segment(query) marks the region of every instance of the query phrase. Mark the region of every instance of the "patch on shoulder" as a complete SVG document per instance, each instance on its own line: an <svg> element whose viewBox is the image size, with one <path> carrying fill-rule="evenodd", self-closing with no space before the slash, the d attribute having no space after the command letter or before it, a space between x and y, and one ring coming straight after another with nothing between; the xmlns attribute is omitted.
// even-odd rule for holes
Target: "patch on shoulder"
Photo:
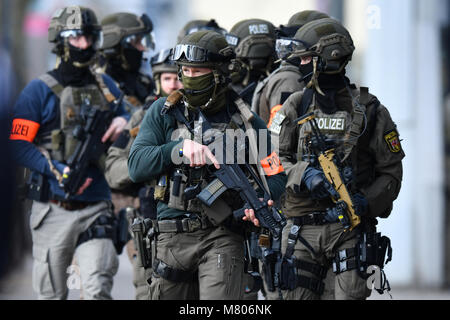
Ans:
<svg viewBox="0 0 450 320"><path fill-rule="evenodd" d="M396 153L400 152L402 150L401 146L398 132L394 129L389 131L384 134L384 139L386 142L391 152Z"/></svg>
<svg viewBox="0 0 450 320"><path fill-rule="evenodd" d="M281 114L279 113L281 112L277 112L273 118L270 126L269 127L269 131L274 132L272 133L280 134L281 130L281 126L286 117L285 115Z"/></svg>

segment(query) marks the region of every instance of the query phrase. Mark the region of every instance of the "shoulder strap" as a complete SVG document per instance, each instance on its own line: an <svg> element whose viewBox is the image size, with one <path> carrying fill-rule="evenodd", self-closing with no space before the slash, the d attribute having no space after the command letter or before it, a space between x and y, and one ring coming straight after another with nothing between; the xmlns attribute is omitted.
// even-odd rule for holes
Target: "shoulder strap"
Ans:
<svg viewBox="0 0 450 320"><path fill-rule="evenodd" d="M301 102L298 104L297 109L297 116L300 117L304 115L307 111L312 102L314 91L313 89L308 88L303 91L303 94L301 98Z"/></svg>
<svg viewBox="0 0 450 320"><path fill-rule="evenodd" d="M46 73L38 77L39 79L45 83L58 98L60 98L61 94L64 89L64 87L52 76L48 73Z"/></svg>
<svg viewBox="0 0 450 320"><path fill-rule="evenodd" d="M108 103L111 103L115 101L116 99L116 98L111 92L106 84L105 83L102 74L99 73L94 71L95 72L92 72L104 96Z"/></svg>
<svg viewBox="0 0 450 320"><path fill-rule="evenodd" d="M249 140L249 149L250 163L255 163L258 170L259 175L266 191L270 194L270 190L267 182L264 170L258 158L259 153L257 147L258 146L255 131L250 122L253 120L254 116L249 109L247 104L238 96L234 101L234 102L238 108L244 124Z"/></svg>
<svg viewBox="0 0 450 320"><path fill-rule="evenodd" d="M282 71L286 71L287 70L295 72L299 71L298 67L288 64L282 64L276 69L267 77L258 83L253 95L251 110L252 111L256 113L258 109L261 94L264 89L269 81L277 74Z"/></svg>

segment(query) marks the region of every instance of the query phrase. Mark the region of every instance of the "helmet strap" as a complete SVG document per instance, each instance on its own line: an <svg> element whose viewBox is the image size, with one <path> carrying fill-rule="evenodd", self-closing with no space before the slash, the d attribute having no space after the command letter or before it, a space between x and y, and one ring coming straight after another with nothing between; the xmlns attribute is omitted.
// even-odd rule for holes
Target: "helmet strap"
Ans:
<svg viewBox="0 0 450 320"><path fill-rule="evenodd" d="M318 56L314 56L313 59L313 73L312 77L310 81L307 85L306 87L309 88L314 87L317 92L322 95L325 96L325 95L321 89L318 82L318 77L320 72L317 67L319 58Z"/></svg>

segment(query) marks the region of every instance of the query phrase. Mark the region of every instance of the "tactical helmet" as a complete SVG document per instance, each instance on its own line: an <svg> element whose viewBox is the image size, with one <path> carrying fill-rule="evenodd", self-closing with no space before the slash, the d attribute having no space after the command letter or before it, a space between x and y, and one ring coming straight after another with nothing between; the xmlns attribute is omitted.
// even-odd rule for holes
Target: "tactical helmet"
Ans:
<svg viewBox="0 0 450 320"><path fill-rule="evenodd" d="M151 33L153 29L153 25L149 17L145 13L140 17L134 14L121 12L109 15L102 20L101 23L103 29L104 41L102 48L104 50L113 48L122 42L124 44L133 42L137 40L147 49L154 49L154 42Z"/></svg>
<svg viewBox="0 0 450 320"><path fill-rule="evenodd" d="M288 27L292 27L296 26L300 28L301 27L307 23L312 21L321 19L326 18L331 18L326 14L322 12L314 10L305 10L296 13L290 18L287 25Z"/></svg>
<svg viewBox="0 0 450 320"><path fill-rule="evenodd" d="M56 10L51 19L48 31L48 38L49 42L57 44L54 50L57 54L63 54L63 49L64 41L71 36L84 35L89 35L93 36L92 43L93 49L98 49L101 47L103 38L102 36L101 27L93 10L79 6L71 6Z"/></svg>
<svg viewBox="0 0 450 320"><path fill-rule="evenodd" d="M353 52L355 49L352 39L347 29L338 21L330 18L325 18L309 22L298 30L294 38L301 41L304 44L297 47L292 54L292 56L300 57L311 56L320 58L318 67L320 72L330 74L340 73L351 59Z"/></svg>
<svg viewBox="0 0 450 320"><path fill-rule="evenodd" d="M274 50L275 38L276 38L274 25L268 21L260 19L248 19L239 22L233 26L229 33L226 36L227 42L234 48L237 58L260 59L266 59L274 55Z"/></svg>
<svg viewBox="0 0 450 320"><path fill-rule="evenodd" d="M311 10L307 10L298 12L291 17L288 22L287 26L281 25L276 31L278 38L275 45L276 50L278 58L285 60L287 56L289 56L298 45L302 46L303 45L302 41L297 40L293 39L293 38L298 30L300 28L307 23L317 20L330 17L328 15L319 11ZM298 60L293 60L294 64L298 64Z"/></svg>
<svg viewBox="0 0 450 320"><path fill-rule="evenodd" d="M229 63L235 56L232 48L228 44L224 36L216 32L208 30L201 31L198 31L185 36L171 51L171 59L181 66L187 66L207 68L211 68L222 72L223 73L227 73L227 68Z"/></svg>
<svg viewBox="0 0 450 320"><path fill-rule="evenodd" d="M225 29L220 27L214 19L210 19L212 20L194 20L190 21L181 29L177 38L177 43L181 43L179 42L187 35L191 34L191 33L203 30L210 30L215 31L223 35L224 35L228 32Z"/></svg>
<svg viewBox="0 0 450 320"><path fill-rule="evenodd" d="M156 95L160 95L162 91L160 81L162 73L173 73L178 74L178 66L173 62L175 61L170 60L171 49L166 49L160 51L150 59L151 66L156 88L155 91Z"/></svg>
<svg viewBox="0 0 450 320"><path fill-rule="evenodd" d="M176 73L178 72L178 68L176 64L171 60L170 59L170 55L171 51L170 49L166 49L160 51L150 59L150 63L152 68L152 72L155 77L160 74L165 72L172 73Z"/></svg>

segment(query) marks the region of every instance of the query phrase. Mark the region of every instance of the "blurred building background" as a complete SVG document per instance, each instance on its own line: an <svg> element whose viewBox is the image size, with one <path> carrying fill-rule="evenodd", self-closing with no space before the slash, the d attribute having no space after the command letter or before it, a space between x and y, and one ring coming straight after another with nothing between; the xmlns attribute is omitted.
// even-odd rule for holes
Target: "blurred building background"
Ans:
<svg viewBox="0 0 450 320"><path fill-rule="evenodd" d="M291 15L301 10L312 9L320 10L342 21L352 35L356 48L348 73L351 79L359 85L368 87L390 111L398 127L406 155L404 162L404 178L401 192L390 217L379 222L379 230L391 238L393 247L393 260L385 268L392 287L408 287L416 290L443 289L448 290L450 283L450 117L449 63L450 44L450 2L446 0L276 0L230 0L226 1L208 0L129 0L125 2L117 0L76 1L56 0L0 0L0 58L5 61L11 60L12 75L16 80L15 85L8 87L8 95L14 98L27 82L53 67L55 60L47 41L47 28L51 14L59 7L77 4L88 6L95 10L100 19L113 12L124 11L140 14L147 13L153 21L157 50L174 46L179 30L191 19L215 19L219 25L229 30L238 21L249 18L260 18L270 20L274 25L286 24ZM15 236L27 239L27 212L20 224L24 230ZM23 249L30 242L17 239ZM6 89L2 82L0 88L3 94Z"/></svg>

